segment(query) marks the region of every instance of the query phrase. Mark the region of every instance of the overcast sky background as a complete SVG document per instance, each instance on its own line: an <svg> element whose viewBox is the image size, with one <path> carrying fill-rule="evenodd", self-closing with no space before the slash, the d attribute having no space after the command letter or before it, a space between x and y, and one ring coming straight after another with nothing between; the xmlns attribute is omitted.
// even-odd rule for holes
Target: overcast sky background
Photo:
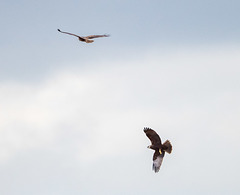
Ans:
<svg viewBox="0 0 240 195"><path fill-rule="evenodd" d="M145 0L61 1L0 0L0 116L0 195L73 195L77 194L88 195L136 195L157 194L173 195L177 194L236 195L240 193L239 179L240 169L240 126L239 122L240 114L240 66L240 2L236 0L204 0L200 1L180 0ZM165 142L166 138L172 142L173 150L171 155L166 154L160 171L157 175L151 170L153 152L146 148L150 143L143 131L144 126L154 128ZM99 34L110 34L110 38L98 38L91 44L79 42L77 38L59 33L57 29L82 35Z"/></svg>

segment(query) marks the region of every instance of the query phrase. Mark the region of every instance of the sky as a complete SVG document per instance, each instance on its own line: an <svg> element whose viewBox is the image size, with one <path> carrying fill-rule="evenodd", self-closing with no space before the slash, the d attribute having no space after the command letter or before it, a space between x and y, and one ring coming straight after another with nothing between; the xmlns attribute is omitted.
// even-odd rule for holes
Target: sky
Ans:
<svg viewBox="0 0 240 195"><path fill-rule="evenodd" d="M240 2L236 0L169 1L161 0L128 0L78 1L74 0L64 1L31 1L27 0L17 1L0 1L0 23L2 28L0 32L0 183L0 195L73 195L77 194L92 195L141 195L161 193L167 195L213 194L224 195L238 195L240 191L239 183L240 163L240 126L239 122L240 112L240 76L240 33L239 18ZM157 131L164 142L168 138L173 146L173 153L165 155L159 174L152 171L152 151L146 148L150 143L143 131L143 127L149 127ZM89 44L81 42L75 37L59 33L57 28L83 36L93 34L110 34L110 37L95 39L94 43Z"/></svg>

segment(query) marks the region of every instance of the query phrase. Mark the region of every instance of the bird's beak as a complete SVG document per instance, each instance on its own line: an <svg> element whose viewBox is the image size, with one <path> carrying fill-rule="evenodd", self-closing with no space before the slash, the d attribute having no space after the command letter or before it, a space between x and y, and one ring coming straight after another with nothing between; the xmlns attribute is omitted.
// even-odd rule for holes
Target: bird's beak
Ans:
<svg viewBox="0 0 240 195"><path fill-rule="evenodd" d="M159 149L159 153L162 154L161 149Z"/></svg>
<svg viewBox="0 0 240 195"><path fill-rule="evenodd" d="M150 148L150 146L147 146L147 148Z"/></svg>

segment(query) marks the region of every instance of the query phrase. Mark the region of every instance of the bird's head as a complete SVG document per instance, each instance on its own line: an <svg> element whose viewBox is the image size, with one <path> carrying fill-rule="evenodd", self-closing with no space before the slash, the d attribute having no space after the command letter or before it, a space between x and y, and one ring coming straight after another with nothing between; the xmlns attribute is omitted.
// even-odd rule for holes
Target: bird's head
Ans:
<svg viewBox="0 0 240 195"><path fill-rule="evenodd" d="M155 149L153 145L149 145L148 147L147 145L147 148L155 150L153 149Z"/></svg>

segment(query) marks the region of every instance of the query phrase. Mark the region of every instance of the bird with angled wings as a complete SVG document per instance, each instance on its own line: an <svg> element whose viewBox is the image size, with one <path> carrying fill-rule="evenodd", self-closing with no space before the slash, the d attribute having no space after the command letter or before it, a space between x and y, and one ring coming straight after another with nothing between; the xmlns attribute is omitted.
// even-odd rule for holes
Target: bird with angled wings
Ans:
<svg viewBox="0 0 240 195"><path fill-rule="evenodd" d="M167 140L162 144L159 136L155 131L150 128L146 128L145 126L144 131L145 133L148 138L150 139L151 143L151 145L147 147L155 151L153 155L153 162L152 169L156 172L158 172L160 169L165 153L166 152L170 154L172 151L172 146L169 140Z"/></svg>
<svg viewBox="0 0 240 195"><path fill-rule="evenodd" d="M85 42L87 43L91 43L95 41L91 39L103 37L107 37L111 36L106 34L102 35L96 35L82 36L78 36L78 35L67 32L64 32L59 29L57 29L59 32L70 35L78 37L79 41Z"/></svg>

